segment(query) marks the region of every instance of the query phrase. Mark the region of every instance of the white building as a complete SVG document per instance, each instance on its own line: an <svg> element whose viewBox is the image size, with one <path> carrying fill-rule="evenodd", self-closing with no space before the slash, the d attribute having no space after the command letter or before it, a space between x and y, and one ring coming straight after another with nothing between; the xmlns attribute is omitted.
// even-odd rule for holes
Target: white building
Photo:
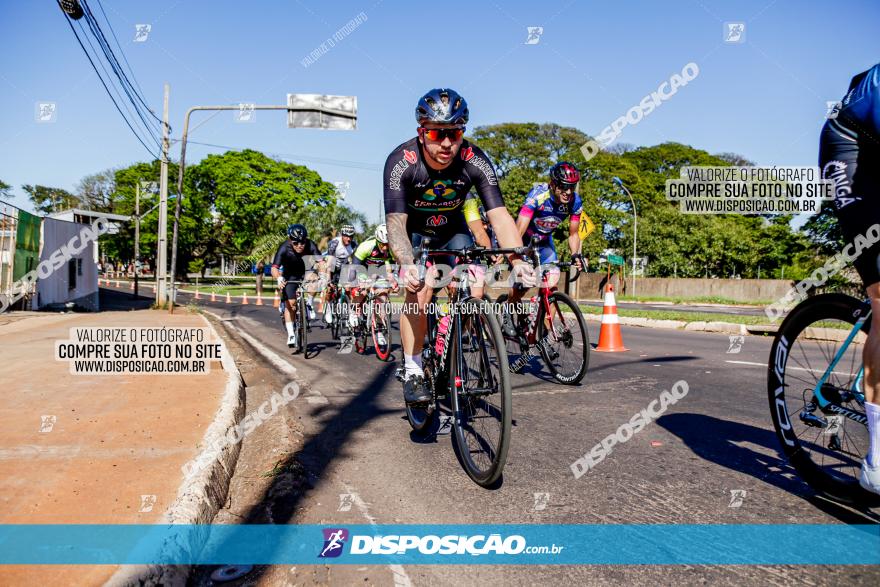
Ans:
<svg viewBox="0 0 880 587"><path fill-rule="evenodd" d="M65 264L46 278L37 281L37 295L33 305L36 309L48 306L73 303L80 307L95 311L99 310L98 277L97 265L99 257L99 246L97 238L77 254L71 256ZM103 218L110 221L108 234L118 233L118 225L112 221L123 222L131 220L128 216L96 212L78 209L71 209L47 215L43 220L41 235L40 262L46 261L55 253L72 242L78 244L77 238L86 227L92 225L96 219Z"/></svg>

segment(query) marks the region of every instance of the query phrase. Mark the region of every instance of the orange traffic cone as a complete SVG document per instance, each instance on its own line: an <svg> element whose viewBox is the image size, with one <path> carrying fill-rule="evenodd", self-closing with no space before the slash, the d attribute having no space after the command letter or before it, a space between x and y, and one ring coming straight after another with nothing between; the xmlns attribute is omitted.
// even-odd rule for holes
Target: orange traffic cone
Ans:
<svg viewBox="0 0 880 587"><path fill-rule="evenodd" d="M155 283L152 287L152 293L154 293L155 294L157 290L156 291L156 287Z"/></svg>
<svg viewBox="0 0 880 587"><path fill-rule="evenodd" d="M231 302L231 297L229 292L227 292L226 297L225 303L228 304L232 303Z"/></svg>
<svg viewBox="0 0 880 587"><path fill-rule="evenodd" d="M594 350L601 352L621 352L630 350L624 347L621 334L613 287L609 282L605 290L603 312L598 345Z"/></svg>
<svg viewBox="0 0 880 587"><path fill-rule="evenodd" d="M260 306L264 305L262 300L262 296L261 295L257 295L256 297L256 301L255 305Z"/></svg>
<svg viewBox="0 0 880 587"><path fill-rule="evenodd" d="M120 286L120 282L117 280L115 283L115 287L118 288L122 287Z"/></svg>
<svg viewBox="0 0 880 587"><path fill-rule="evenodd" d="M200 292L197 288L195 294L194 299L201 299L200 296Z"/></svg>
<svg viewBox="0 0 880 587"><path fill-rule="evenodd" d="M248 305L249 303L246 292L245 294L244 292L242 295L242 305Z"/></svg>
<svg viewBox="0 0 880 587"><path fill-rule="evenodd" d="M276 290L273 303L273 307L277 308L280 307L280 299L279 294Z"/></svg>
<svg viewBox="0 0 880 587"><path fill-rule="evenodd" d="M215 291L212 290L211 293L210 301L212 302L216 302L216 295Z"/></svg>
<svg viewBox="0 0 880 587"><path fill-rule="evenodd" d="M131 281L130 284L130 288L133 292L134 288L134 281Z"/></svg>

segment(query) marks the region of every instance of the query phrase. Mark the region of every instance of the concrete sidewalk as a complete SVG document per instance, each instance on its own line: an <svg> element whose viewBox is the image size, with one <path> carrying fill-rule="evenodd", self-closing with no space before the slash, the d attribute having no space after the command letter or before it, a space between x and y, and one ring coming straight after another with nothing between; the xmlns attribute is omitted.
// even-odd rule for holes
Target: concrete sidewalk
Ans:
<svg viewBox="0 0 880 587"><path fill-rule="evenodd" d="M0 524L134 524L167 521L162 515L173 504L184 481L181 466L196 457L205 434L229 396L230 373L215 360L206 374L147 374L71 375L67 362L55 360L54 341L68 339L71 327L209 327L205 317L182 310L172 315L162 311L144 310L140 311L50 315L31 313L0 315L0 474ZM118 568L110 566L0 566L0 585L96 585L105 583Z"/></svg>

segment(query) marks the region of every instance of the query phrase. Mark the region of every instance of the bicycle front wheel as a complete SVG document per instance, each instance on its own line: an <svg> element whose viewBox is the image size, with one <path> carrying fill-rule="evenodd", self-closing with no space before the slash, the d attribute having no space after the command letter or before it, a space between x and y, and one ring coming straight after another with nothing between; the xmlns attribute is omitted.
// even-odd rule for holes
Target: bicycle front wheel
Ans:
<svg viewBox="0 0 880 587"><path fill-rule="evenodd" d="M488 487L500 479L510 445L512 414L512 398L509 379L507 357L498 318L485 301L471 298L461 304L461 332L452 332L450 338L450 392L452 403L455 442L458 454L469 476L481 486Z"/></svg>
<svg viewBox="0 0 880 587"><path fill-rule="evenodd" d="M839 501L860 502L878 499L859 486L857 481L862 461L868 446L867 429L859 382L865 341L870 325L869 318L846 349L842 345L859 318L870 309L861 302L849 296L835 293L815 296L798 305L783 321L772 344L768 367L768 400L775 430L783 451L801 478L817 491ZM814 391L838 353L841 358L820 389L821 395L832 403L824 409L820 408ZM840 410L854 414L859 421L845 417Z"/></svg>
<svg viewBox="0 0 880 587"><path fill-rule="evenodd" d="M373 342L377 357L383 361L390 360L392 341L391 324L387 303L388 299L386 295L380 295L372 302L373 306L371 313L371 333Z"/></svg>
<svg viewBox="0 0 880 587"><path fill-rule="evenodd" d="M305 296L300 294L298 301L298 326L299 330L298 345L298 349L306 359L307 351L307 335L308 317L306 310Z"/></svg>
<svg viewBox="0 0 880 587"><path fill-rule="evenodd" d="M549 316L544 309L542 318L538 322L538 336L537 344L544 360L553 377L561 383L568 385L577 385L587 373L590 346L586 323L579 308L569 296L560 292L553 292L548 296Z"/></svg>

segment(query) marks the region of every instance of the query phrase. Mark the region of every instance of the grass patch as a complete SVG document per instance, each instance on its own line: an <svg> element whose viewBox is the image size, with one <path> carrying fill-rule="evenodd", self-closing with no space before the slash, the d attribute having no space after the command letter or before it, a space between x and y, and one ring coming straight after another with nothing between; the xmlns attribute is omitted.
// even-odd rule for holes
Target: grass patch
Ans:
<svg viewBox="0 0 880 587"><path fill-rule="evenodd" d="M705 303L729 305L754 306L758 307L770 305L776 300L760 300L740 301L727 298L711 296L689 297L668 297L646 296L617 296L617 301L636 302L670 302L676 304L696 304Z"/></svg>
<svg viewBox="0 0 880 587"><path fill-rule="evenodd" d="M763 325L770 326L771 324L764 316L732 315L713 313L689 312L670 310L642 310L622 309L618 308L618 315L625 317L636 317L660 320L675 320L689 322L703 321L708 322L721 322L752 325ZM579 306L584 314L601 315L603 311L603 307L591 306Z"/></svg>

